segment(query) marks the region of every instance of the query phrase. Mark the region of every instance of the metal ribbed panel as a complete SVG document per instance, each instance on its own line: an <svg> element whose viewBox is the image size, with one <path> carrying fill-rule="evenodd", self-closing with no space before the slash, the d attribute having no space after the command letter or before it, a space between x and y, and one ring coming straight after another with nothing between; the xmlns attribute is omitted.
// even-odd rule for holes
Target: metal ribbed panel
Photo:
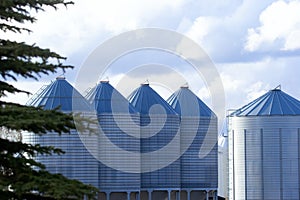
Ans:
<svg viewBox="0 0 300 200"><path fill-rule="evenodd" d="M141 168L140 157L138 156L133 160L129 159L125 156L122 156L116 152L117 147L125 151L138 153L140 150L140 140L138 137L134 137L131 135L140 136L140 130L138 126L140 121L138 114L130 103L107 81L101 81L98 85L91 90L86 96L90 103L97 113L98 123L99 121L99 127L104 134L104 136L97 137L99 150L100 151L94 152L101 161L99 171L99 189L102 191L116 191L135 190L139 190L141 184L139 172ZM127 173L115 168L118 166L126 166L127 170L137 172L135 173ZM104 161L109 157L114 160L114 165L110 165L112 161ZM110 141L101 138L105 136Z"/></svg>
<svg viewBox="0 0 300 200"><path fill-rule="evenodd" d="M257 117L231 117L232 123L230 128L229 139L230 179L230 199L240 200L241 199L265 199L274 200L279 199L284 200L299 199L299 140L300 116L261 116Z"/></svg>
<svg viewBox="0 0 300 200"><path fill-rule="evenodd" d="M263 165L263 181L264 179L263 185L264 191L263 189L264 198L267 199L281 199L282 182L281 181L281 167L282 163L280 161L281 148L280 141L280 130L275 128L264 128L262 133L263 135L263 161L262 159Z"/></svg>
<svg viewBox="0 0 300 200"><path fill-rule="evenodd" d="M245 174L246 178L245 182L246 196L250 196L254 199L263 199L262 191L261 188L263 187L262 182L262 158L261 160L262 152L261 134L260 130L245 130L244 132L245 158Z"/></svg>
<svg viewBox="0 0 300 200"><path fill-rule="evenodd" d="M207 190L205 189L215 190L218 186L218 173L217 146L216 142L218 133L217 128L217 118L213 111L190 90L186 87L182 87L171 95L168 100L167 100L170 104L180 116L181 120L180 125L180 132L181 136L180 138L181 152L184 152L181 158L181 187L188 189ZM199 151L208 151L204 153L204 157L200 157L203 152ZM207 144L203 144L205 140Z"/></svg>
<svg viewBox="0 0 300 200"><path fill-rule="evenodd" d="M276 89L271 90L265 94L253 101L241 108L232 113L231 116L270 116L279 115L283 116L292 115L300 115L300 101L287 94L280 90L281 89L276 88Z"/></svg>
<svg viewBox="0 0 300 200"><path fill-rule="evenodd" d="M218 141L218 196L223 197L223 198L228 197L228 192L229 174L229 170L228 165L229 167L228 158L228 139L227 135L228 135L227 133L225 138L225 136L220 136L219 134Z"/></svg>
<svg viewBox="0 0 300 200"><path fill-rule="evenodd" d="M24 132L23 135L23 141L27 143L36 144L40 144L44 146L54 146L63 150L66 154L48 156L42 155L38 155L35 159L45 165L47 170L52 173L60 173L71 179L77 179L85 183L98 187L99 162L91 155L85 145L91 147L93 142L87 139L84 145L82 142L78 132L76 130L72 130L70 134L47 133L47 134L40 136L36 134ZM64 77L58 77L57 79L46 87L32 100L31 106L43 106L44 109L53 109L60 106L61 111L68 113L75 111L79 111L86 114L90 112L90 106L83 96L66 81ZM97 151L97 149L93 149L93 151Z"/></svg>
<svg viewBox="0 0 300 200"><path fill-rule="evenodd" d="M281 152L282 170L282 195L283 199L299 199L299 185L298 181L299 181L298 177L294 177L299 175L299 169L298 164L299 160L298 147L298 129L284 128L281 131L281 143L282 149L281 147L282 154Z"/></svg>
<svg viewBox="0 0 300 200"><path fill-rule="evenodd" d="M186 87L182 87L174 93L169 97L167 101L174 109L178 114L185 116L191 116L200 117L198 116L205 117L216 117L215 113L200 99L189 89ZM196 106L200 109L195 108Z"/></svg>
<svg viewBox="0 0 300 200"><path fill-rule="evenodd" d="M200 116L190 114L194 105L184 102L190 108L184 111L190 115L179 116L171 106L147 85L143 85L135 92L131 99L134 103L135 108L130 105L126 99L107 82L103 82L89 93L91 102L97 112L99 127L104 134L90 136L79 135L76 131L60 136L52 132L42 137L31 134L24 135L24 139L32 143L55 146L68 152L62 156L53 156L49 157L39 156L35 159L45 164L50 172L61 173L69 178L73 178L96 186L103 192L115 192L153 190L153 198L156 191L162 191L173 198L176 190L185 189L195 192L186 194L196 196L196 190L216 191L218 178L217 149L217 143L203 159L199 157L200 147L205 146L203 142L207 135L211 135L207 141L209 143L216 143L217 139L217 119L215 115L203 102L199 100ZM47 96L39 95L37 102L47 102L47 110L62 104L63 112L70 112L76 105L83 110L85 115L91 115L88 104L75 89L77 99L72 99L74 88L63 79L58 79L56 84L51 84L43 94ZM133 162L126 157L116 153L116 147L128 152L137 153L137 159ZM137 173L130 173L118 170L106 163L105 158L113 158L115 166L127 166L128 171ZM150 152L157 152L172 142L172 146L162 154L150 158L143 155ZM176 156L176 161L171 160L166 166L163 159L172 157ZM191 132L199 125L196 136ZM184 155L180 159L180 153L188 148ZM201 192L202 195L211 196L211 194ZM46 92L50 89L57 92ZM189 100L189 95L183 98ZM190 146L185 148L181 146ZM147 169L156 169L152 171ZM155 130L159 130L156 134Z"/></svg>
<svg viewBox="0 0 300 200"><path fill-rule="evenodd" d="M92 106L98 114L103 113L137 113L135 109L133 107L122 94L121 94L111 85L106 81L101 81L97 86L93 88L87 93L86 98L92 105Z"/></svg>
<svg viewBox="0 0 300 200"><path fill-rule="evenodd" d="M245 162L244 135L244 130L235 130L234 133L234 141L233 146L234 144L234 150L233 155L235 159L234 160L235 165L234 166L234 170L235 178L234 176L235 194L234 193L235 199L237 199L241 200L245 199L246 188L245 187Z"/></svg>
<svg viewBox="0 0 300 200"><path fill-rule="evenodd" d="M129 97L130 102L140 114L141 154L141 171L146 173L141 173L141 189L148 189L171 188L180 188L181 185L180 180L180 159L172 163L167 163L168 165L162 168L158 167L164 162L165 158L171 157L175 155L180 155L180 139L174 141L174 145L167 152L157 155L157 157L149 158L145 153L155 152L166 147L175 137L179 130L180 120L179 116L167 102L147 84L143 84L133 92ZM155 169L153 170L147 170L149 169Z"/></svg>
<svg viewBox="0 0 300 200"><path fill-rule="evenodd" d="M126 124L130 125L129 120L130 119L136 123L139 123L139 115L133 114L119 114L103 113L98 115L98 118L100 126L105 135L109 138L112 143L121 148L127 151L136 152L140 152L140 140L129 135L121 130L114 120L117 120L119 125L121 124L126 125ZM101 163L99 170L99 189L103 191L112 191L139 190L141 184L140 177L140 173L126 173L112 168L105 165ZM117 161L119 166L124 166L131 167L133 171L139 172L141 167L140 158L138 158L133 162L131 159L129 164L128 162L129 160L125 157L118 158L114 151L115 151L115 147L104 141L99 136L98 140L99 152L98 150L99 155L105 156L112 157ZM139 132L138 126L131 126L131 134L138 134Z"/></svg>
<svg viewBox="0 0 300 200"><path fill-rule="evenodd" d="M234 145L234 131L231 126L229 126L228 133L228 187L228 195L230 200L234 200L235 198L235 189L234 191L235 185L235 163L234 150L235 152Z"/></svg>
<svg viewBox="0 0 300 200"><path fill-rule="evenodd" d="M47 110L57 108L55 107L60 107L60 110L64 112L78 111L82 111L84 112L88 110L89 110L89 105L88 103L80 93L75 89L74 89L72 85L63 78L59 76L56 80L47 86L43 86L44 90L39 92L40 93L34 97L36 98L31 99L31 103L30 106L43 106L43 109Z"/></svg>
<svg viewBox="0 0 300 200"><path fill-rule="evenodd" d="M168 188L180 188L180 159L161 169L154 171L146 173L141 173L141 188L149 189ZM168 115L163 128L155 135L151 137L141 139L141 152L152 152L162 148L168 144L174 137L179 129L179 117L176 115ZM159 166L160 158L152 158L149 162L149 158L142 155L141 158L141 164L142 170L151 168L154 169ZM141 115L141 135L147 135L149 131L147 128L143 128L144 123L148 123L148 116L144 115ZM178 140L176 145L172 150L167 152L167 153L172 155L177 154L179 158L180 150L180 141ZM152 114L152 117L163 120L167 116L158 115ZM156 123L151 123L151 127L155 127ZM159 155L157 156L168 157L168 155ZM152 166L147 166L150 164ZM160 125L161 123L156 124Z"/></svg>
<svg viewBox="0 0 300 200"><path fill-rule="evenodd" d="M129 122L130 118L134 123L139 124L139 115L133 114L120 114L103 113L97 115L99 122L99 128L102 130L103 134L96 135L95 139L98 149L98 150L93 152L101 162L100 161L99 173L98 177L99 183L97 187L103 192L114 192L135 191L139 191L140 187L140 177L139 173L127 173L117 169L116 166L120 166L125 167L130 171L140 171L140 158L136 156L136 159L128 159L128 157L120 155L115 149L120 148L125 151L132 152L140 152L140 143L139 139L133 137L122 131L118 125L121 125L121 127L128 126L130 127L131 134L136 135L140 132L138 126L132 126ZM111 162L110 157L115 161ZM118 124L115 122L118 121ZM108 143L107 138L109 141Z"/></svg>
<svg viewBox="0 0 300 200"><path fill-rule="evenodd" d="M34 144L40 144L44 146L54 146L61 149L66 152L65 154L48 156L38 155L35 159L45 165L47 170L51 173L60 173L67 177L71 179L76 179L81 181L87 184L91 184L96 187L98 187L98 170L99 162L90 154L82 143L77 131L73 131L69 134L62 134L61 136L56 133L48 133L42 136L39 136L35 134L26 132L23 133L23 142Z"/></svg>
<svg viewBox="0 0 300 200"><path fill-rule="evenodd" d="M217 148L217 144L215 144L211 151L203 158L200 158L199 155L200 148L203 143L204 139L207 134L213 135L214 136L209 138L214 141L207 141L205 142L215 143L217 140L217 118L200 117L202 118L182 116L180 129L181 133L181 146L187 146L183 144L188 142L193 141L188 149L181 158L181 184L182 188L218 188L218 171ZM196 124L200 124L199 125L196 136L193 138L188 138L193 136L192 131L195 131L192 127ZM212 128L208 129L209 125Z"/></svg>

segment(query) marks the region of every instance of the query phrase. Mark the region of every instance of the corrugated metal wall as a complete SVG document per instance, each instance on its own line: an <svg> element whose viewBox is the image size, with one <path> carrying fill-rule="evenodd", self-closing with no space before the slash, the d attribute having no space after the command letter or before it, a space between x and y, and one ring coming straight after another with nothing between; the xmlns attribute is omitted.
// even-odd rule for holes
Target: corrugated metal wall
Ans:
<svg viewBox="0 0 300 200"><path fill-rule="evenodd" d="M299 140L300 116L259 116L257 117L232 117L232 126L229 133L229 140L230 178L230 199L241 200L246 199L293 200L300 199L299 186L299 171L300 167L299 162Z"/></svg>
<svg viewBox="0 0 300 200"><path fill-rule="evenodd" d="M121 113L117 114L107 113L105 114L103 113L98 115L99 124L101 128L104 133L110 140L113 144L127 151L140 152L140 140L129 135L121 130L114 120L116 120L124 125L130 125L130 119L134 121L135 123L139 124L139 115L135 114L129 114ZM140 189L141 182L141 178L139 173L128 173L114 169L101 163L100 162L99 175L99 189L105 191L117 191L136 190ZM110 157L115 157L115 147L102 140L99 136L98 141L99 150L98 154L104 155ZM140 172L141 164L139 157L134 162L136 163L127 163L126 157L115 159L119 162L119 166L126 165L129 167L133 168L132 171ZM132 135L134 133L138 134L140 130L137 127L139 126L132 126L131 131Z"/></svg>
<svg viewBox="0 0 300 200"><path fill-rule="evenodd" d="M215 143L217 140L217 118L199 117L182 116L181 119L180 131L182 136L181 143L184 147L183 143L193 141L191 145L186 152L182 155L181 160L181 188L218 188L218 163L217 144L215 144L211 151L204 158L200 158L199 155L200 148L203 143L204 139L207 134L215 136L210 138L214 141L205 141L208 142ZM187 135L193 135L194 128L190 128L196 123L200 124L199 125L196 135L194 139L190 139ZM213 128L208 129L209 125Z"/></svg>
<svg viewBox="0 0 300 200"><path fill-rule="evenodd" d="M178 160L167 166L163 168L150 172L146 172L141 174L141 188L144 189L174 188L180 188L181 184L180 173L180 158ZM149 138L141 138L141 152L143 153L156 151L162 148L168 144L173 138L177 133L179 129L179 115L174 115L168 114L167 117L159 114L151 114L154 118L163 120L167 118L165 122L164 127L155 135ZM161 158L150 158L142 155L141 156L141 164L142 170L151 168L154 169L160 165ZM149 116L141 114L141 134L144 135L148 134L149 129L145 127L149 122ZM173 150L166 153L173 154L177 154L179 158L180 150L180 142L178 139L177 144ZM157 155L163 158L169 155ZM153 166L145 166L149 164L149 163ZM152 123L151 126L157 125Z"/></svg>
<svg viewBox="0 0 300 200"><path fill-rule="evenodd" d="M213 148L211 152L203 158L199 157L200 148L207 134L213 134L212 142L217 141L217 117L182 116L178 115L169 104L151 89L147 102L154 100L149 106L159 104L165 111L155 108L149 113L143 104L139 105L142 112L137 113L130 104L128 113L128 101L118 93L115 94L117 109L115 113L111 106L113 87L104 81L98 91L103 92L104 96L90 95L99 102L89 99L93 106L98 106L96 115L99 123L99 127L112 144L125 151L141 153L139 158L129 165L134 173L125 172L104 164L96 159L112 156L119 166L128 164L126 157L115 158L115 149L102 138L95 135L91 137L79 135L76 131L60 136L54 132L41 136L25 133L24 140L33 144L37 143L55 146L64 150L66 154L59 156L37 156L37 160L45 164L49 171L55 173L61 173L67 177L77 179L97 187L104 193L99 194L99 198L105 198L110 195L111 199L126 198L133 195L137 199L140 191L147 191L145 199L152 195L152 199L158 197L175 199L181 195L183 199L197 199L197 194L204 198L215 195L215 191L218 186L218 181L217 143ZM61 101L56 100L60 96L51 97L51 101L66 104L64 112L70 112L77 104L80 109L86 106L85 100L78 92L76 101L72 103L72 87L63 79L59 79L60 83L67 86L69 96ZM171 142L178 133L183 136L176 140L172 148L166 154L151 158L147 157L144 153L153 152L162 149ZM172 157L175 155L179 158L175 161L162 167L156 167L161 166L162 158ZM192 144L180 159L181 148L191 141ZM47 102L47 98L42 95L35 102ZM194 136L195 124L199 125L195 138L188 138ZM83 108L85 115L91 115L91 110ZM145 91L137 95L148 95L150 91ZM130 134L122 129L120 125L128 131L130 129ZM160 129L153 135L153 129ZM157 170L145 172L152 168ZM54 94L50 90L48 94ZM152 98L153 93L156 97ZM58 90L59 86L54 88ZM133 135L142 137L133 137ZM150 88L145 85L143 87Z"/></svg>
<svg viewBox="0 0 300 200"><path fill-rule="evenodd" d="M48 171L52 173L60 173L67 177L71 179L76 179L88 184L98 187L99 181L98 177L99 173L99 163L88 151L81 141L77 131L73 130L70 134L67 133L60 135L56 133L48 133L44 135L40 136L31 133L23 132L23 142L34 144L40 144L46 146L54 146L63 150L66 154L59 155L55 155L48 156L42 155L38 155L35 159L39 162L43 163Z"/></svg>

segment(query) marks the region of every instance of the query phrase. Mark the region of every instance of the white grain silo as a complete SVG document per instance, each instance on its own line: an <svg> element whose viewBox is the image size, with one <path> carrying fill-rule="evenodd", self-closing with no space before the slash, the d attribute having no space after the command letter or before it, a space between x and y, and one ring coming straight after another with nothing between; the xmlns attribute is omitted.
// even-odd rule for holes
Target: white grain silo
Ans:
<svg viewBox="0 0 300 200"><path fill-rule="evenodd" d="M300 138L300 101L299 101L285 93L278 87L270 91L228 116L229 118L229 132L228 136L229 148L229 199L240 200L246 199L257 200L267 199L272 200L293 200L300 199L300 175L299 171L300 167L300 148L299 144Z"/></svg>

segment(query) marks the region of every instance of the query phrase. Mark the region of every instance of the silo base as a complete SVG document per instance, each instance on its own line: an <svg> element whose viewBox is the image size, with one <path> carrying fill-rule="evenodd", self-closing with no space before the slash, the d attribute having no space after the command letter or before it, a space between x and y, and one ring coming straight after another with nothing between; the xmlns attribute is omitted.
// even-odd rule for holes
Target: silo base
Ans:
<svg viewBox="0 0 300 200"><path fill-rule="evenodd" d="M215 200L218 198L217 197L213 195L216 194L216 191L211 191L207 193L207 192L202 190L196 191L192 191L188 192L184 190L180 191L165 191L161 190L163 191L152 191L130 192L106 192L108 193L103 192L99 193L98 200L180 200Z"/></svg>

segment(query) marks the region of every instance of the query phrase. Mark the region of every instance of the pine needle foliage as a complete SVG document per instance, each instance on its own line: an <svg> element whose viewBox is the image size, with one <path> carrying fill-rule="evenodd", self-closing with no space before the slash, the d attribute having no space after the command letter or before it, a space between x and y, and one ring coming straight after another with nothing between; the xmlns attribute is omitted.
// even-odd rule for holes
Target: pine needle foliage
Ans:
<svg viewBox="0 0 300 200"><path fill-rule="evenodd" d="M46 146L26 144L19 141L12 141L0 136L0 200L21 200L54 200L83 199L83 197L95 200L98 190L90 185L86 185L76 180L71 180L60 174L52 174L48 172L43 164L36 162L33 158L39 154L46 155L65 153L61 150L51 146ZM26 44L26 42L18 42L0 38L0 98L6 96L7 94L24 93L30 94L30 92L21 90L9 83L9 81L17 81L21 77L27 79L39 80L43 74L44 75L55 73L59 70L64 70L73 68L72 66L62 64L66 58L48 49L41 48L35 44ZM75 127L72 114L67 114L60 112L59 108L52 110L45 110L41 107L32 107L4 101L0 101L0 126L2 130L27 131L41 135L45 134L50 131L60 134L67 134ZM43 11L45 7L51 7L57 9L61 6L67 6L74 3L63 0L0 0L0 31L4 33L12 32L20 34L32 31L24 27L27 23L33 23L37 20L32 13Z"/></svg>

